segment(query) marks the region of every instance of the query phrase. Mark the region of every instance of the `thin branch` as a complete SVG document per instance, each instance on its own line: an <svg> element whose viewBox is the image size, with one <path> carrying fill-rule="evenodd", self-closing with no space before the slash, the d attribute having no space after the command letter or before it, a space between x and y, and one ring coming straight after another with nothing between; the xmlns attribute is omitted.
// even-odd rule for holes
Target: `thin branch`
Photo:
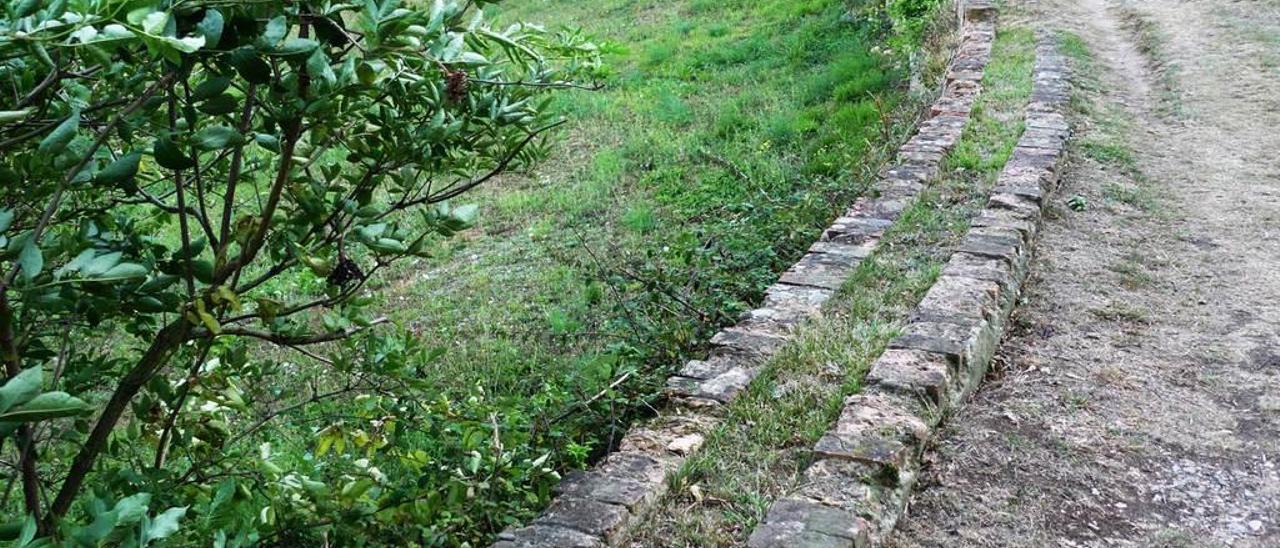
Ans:
<svg viewBox="0 0 1280 548"><path fill-rule="evenodd" d="M354 385L349 385L344 388L321 394L317 394L313 392L312 396L305 400L269 413L260 419L247 429L228 440L227 445L229 446L259 430L269 422L278 416L286 414L302 408L308 405L345 394L349 393L355 390Z"/></svg>
<svg viewBox="0 0 1280 548"><path fill-rule="evenodd" d="M253 338L283 346L298 347L336 341L348 338L364 330L389 322L388 318L380 317L371 321L368 325L348 328L337 332L305 335L286 335L251 329L234 327L225 327L216 334L202 329L194 331L194 336L201 337L239 336Z"/></svg>
<svg viewBox="0 0 1280 548"><path fill-rule="evenodd" d="M388 211L383 213L380 218L387 216L392 211L405 209L426 203L432 203L444 201L460 195L486 182L506 170L509 165L527 145L540 135L545 132L565 124L566 120L561 120L531 132L504 157L495 168L484 175L463 185L455 187L437 194L431 194L414 200L402 201Z"/></svg>
<svg viewBox="0 0 1280 548"><path fill-rule="evenodd" d="M598 82L591 85L586 85L568 81L550 82L505 81L498 81L472 78L468 81L475 83L498 86L508 86L559 89L574 89L590 91L598 91L605 88L604 84Z"/></svg>

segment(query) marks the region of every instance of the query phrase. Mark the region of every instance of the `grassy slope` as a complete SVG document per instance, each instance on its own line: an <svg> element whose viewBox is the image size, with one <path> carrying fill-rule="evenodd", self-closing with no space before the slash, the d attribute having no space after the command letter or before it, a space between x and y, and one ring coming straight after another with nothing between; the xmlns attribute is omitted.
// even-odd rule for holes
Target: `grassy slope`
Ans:
<svg viewBox="0 0 1280 548"><path fill-rule="evenodd" d="M687 463L660 512L636 529L640 545L697 546L740 546L773 500L793 490L811 459L810 449L838 415L844 396L855 393L870 363L879 355L909 311L931 285L947 256L946 248L965 233L969 217L979 209L1022 131L1022 113L1031 89L1031 69L1034 59L1034 38L1028 30L1018 29L999 33L984 82L984 92L959 144L947 161L947 175L937 187L925 193L884 240L883 250L867 260L831 302L824 317L805 327L797 341L784 349L746 394L728 407L728 420L711 436L705 449Z"/></svg>
<svg viewBox="0 0 1280 548"><path fill-rule="evenodd" d="M528 391L531 376L571 377L584 366L580 357L606 347L597 335L616 335L603 311L616 298L640 292L624 279L615 295L593 282L601 274L619 274L622 263L656 266L652 279L687 274L701 278L690 284L666 283L696 293L689 299L710 322L687 322L690 310L668 300L671 315L651 314L636 321L647 325L675 320L658 335L669 348L705 338L707 324L725 320L755 296L858 188L853 176L869 140L880 135L881 116L868 94L882 94L892 104L891 82L851 25L839 24L840 1L777 2L758 8L754 2L674 2L515 0L504 5L500 18L576 25L628 49L609 58L617 73L604 92L568 92L559 103L573 123L565 143L557 143L548 161L526 177L510 177L471 199L483 205L482 232L438 270L406 270L395 291L403 320L419 320L424 333L445 345L464 338L468 344L453 347L437 373L450 385L482 384L501 393ZM708 254L690 251L705 245L724 251L717 264L696 264ZM584 388L592 388L608 378L594 378ZM664 362L679 356L657 355Z"/></svg>

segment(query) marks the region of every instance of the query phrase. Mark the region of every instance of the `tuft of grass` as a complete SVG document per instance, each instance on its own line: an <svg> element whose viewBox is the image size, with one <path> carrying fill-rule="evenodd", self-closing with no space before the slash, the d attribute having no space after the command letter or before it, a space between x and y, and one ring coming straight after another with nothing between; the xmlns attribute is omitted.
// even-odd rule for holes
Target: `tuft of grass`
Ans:
<svg viewBox="0 0 1280 548"><path fill-rule="evenodd" d="M1125 323L1136 324L1149 324L1151 320L1148 311L1131 303L1121 302L1113 302L1103 307L1090 310L1091 314L1102 320Z"/></svg>
<svg viewBox="0 0 1280 548"><path fill-rule="evenodd" d="M1024 27L1000 30L984 82L984 92L957 148L948 159L945 178L923 193L889 232L877 253L863 262L828 305L822 316L801 327L795 339L775 356L747 390L725 409L725 421L711 433L702 451L690 458L674 478L670 495L656 506L660 509L633 530L633 541L641 545L741 546L773 500L793 490L812 458L810 448L838 416L844 397L857 392L871 363L899 331L911 309L933 283L948 255L947 248L963 236L972 215L979 210L1023 128L1007 121L1020 120L1031 90L1034 35Z"/></svg>
<svg viewBox="0 0 1280 548"><path fill-rule="evenodd" d="M1145 212L1149 212L1155 209L1157 204L1156 198L1149 187L1138 184L1109 181L1103 185L1103 194L1110 201L1124 204Z"/></svg>
<svg viewBox="0 0 1280 548"><path fill-rule="evenodd" d="M1152 286L1156 283L1156 278L1152 271L1152 267L1146 257L1133 251L1108 268L1121 276L1121 286L1130 289L1138 289Z"/></svg>

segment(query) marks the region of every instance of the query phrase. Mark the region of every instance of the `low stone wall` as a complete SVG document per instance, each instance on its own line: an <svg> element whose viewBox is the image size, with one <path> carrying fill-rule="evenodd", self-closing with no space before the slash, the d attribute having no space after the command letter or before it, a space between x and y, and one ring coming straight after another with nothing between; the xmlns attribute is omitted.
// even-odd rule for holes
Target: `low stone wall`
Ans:
<svg viewBox="0 0 1280 548"><path fill-rule="evenodd" d="M631 520L645 513L669 489L666 478L703 444L707 432L721 421L720 407L732 401L754 379L767 360L792 338L796 327L821 313L821 308L859 264L875 250L883 234L926 186L939 178L942 160L958 141L977 96L994 37L995 12L989 0L963 1L962 42L948 73L943 92L931 108L929 118L899 151L896 164L880 177L871 196L859 198L843 217L838 218L809 252L768 289L762 306L746 314L737 325L724 329L712 338L713 349L707 359L690 361L667 382L668 404L658 417L633 427L622 440L618 449L589 471L571 473L556 489L557 498L543 514L526 527L503 531L494 547L586 547L618 544Z"/></svg>
<svg viewBox="0 0 1280 548"><path fill-rule="evenodd" d="M791 548L804 546L859 547L879 545L905 511L924 447L940 421L975 390L985 374L1025 280L1031 254L1041 223L1046 194L1056 185L1069 129L1065 116L1069 90L1067 66L1050 40L1042 38L1037 50L1032 97L1025 115L1025 129L988 200L937 280L913 312L909 325L869 369L864 392L847 399L838 421L814 446L816 461L807 469L802 487L795 495L775 502L749 539L750 548Z"/></svg>

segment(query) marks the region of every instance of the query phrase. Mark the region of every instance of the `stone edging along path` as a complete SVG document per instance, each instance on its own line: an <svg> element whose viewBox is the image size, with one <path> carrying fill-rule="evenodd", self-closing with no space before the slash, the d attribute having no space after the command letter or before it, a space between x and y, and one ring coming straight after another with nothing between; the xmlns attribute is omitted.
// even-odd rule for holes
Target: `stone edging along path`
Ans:
<svg viewBox="0 0 1280 548"><path fill-rule="evenodd" d="M994 39L995 11L990 0L962 0L961 45L949 68L944 89L915 135L899 149L897 165L887 170L876 182L875 195L859 198L848 211L828 228L805 256L768 289L762 306L746 314L737 325L724 329L712 338L713 351L708 359L690 361L666 383L669 403L658 417L632 427L616 450L591 470L569 474L556 489L557 496L548 509L528 526L501 532L494 547L591 547L618 544L632 519L645 513L669 489L666 478L703 444L707 432L721 421L719 408L733 400L753 380L769 357L789 341L796 326L819 314L822 307L860 263L874 251L883 234L929 183L939 178L943 159L960 137L978 93Z"/></svg>
<svg viewBox="0 0 1280 548"><path fill-rule="evenodd" d="M1045 197L1057 183L1059 166L1070 130L1065 115L1069 90L1069 70L1050 39L1042 38L1037 48L1032 95L1025 116L1025 130L998 179L985 209L973 220L967 234L917 308L903 334L874 363L866 379L864 392L847 398L838 422L814 445L815 462L808 468L798 494L775 502L749 539L750 548L799 547L860 547L880 545L905 511L924 447L940 420L976 389L985 374L1027 275L1028 264L1041 223Z"/></svg>

